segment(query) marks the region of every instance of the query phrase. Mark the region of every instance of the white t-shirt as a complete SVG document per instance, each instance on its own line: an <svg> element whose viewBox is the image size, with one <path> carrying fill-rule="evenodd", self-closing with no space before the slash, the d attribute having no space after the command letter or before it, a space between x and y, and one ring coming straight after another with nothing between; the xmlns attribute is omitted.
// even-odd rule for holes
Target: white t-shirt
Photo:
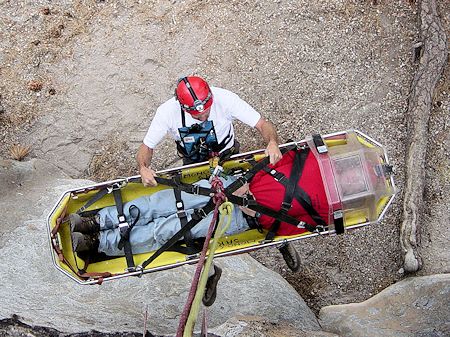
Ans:
<svg viewBox="0 0 450 337"><path fill-rule="evenodd" d="M225 89L215 87L211 87L213 98L213 102L208 119L213 121L216 134L219 143L230 134L232 139L222 151L233 146L234 142L234 130L232 120L237 119L251 127L255 127L261 116L257 111L237 95ZM159 106L143 141L145 145L150 148L154 149L167 133L175 140L180 140L180 136L178 130L182 126L181 108L179 103L174 97ZM201 122L192 118L190 114L183 112L185 116L185 126L189 127L194 124Z"/></svg>

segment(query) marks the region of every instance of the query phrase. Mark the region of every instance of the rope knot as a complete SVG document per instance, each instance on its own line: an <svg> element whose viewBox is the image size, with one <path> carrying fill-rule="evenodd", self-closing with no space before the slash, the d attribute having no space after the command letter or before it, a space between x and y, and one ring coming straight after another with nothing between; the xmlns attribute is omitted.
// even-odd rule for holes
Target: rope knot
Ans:
<svg viewBox="0 0 450 337"><path fill-rule="evenodd" d="M216 176L214 176L211 182L211 186L212 188L215 192L213 197L213 201L215 205L219 205L226 201L226 196L224 192L224 187L222 181Z"/></svg>

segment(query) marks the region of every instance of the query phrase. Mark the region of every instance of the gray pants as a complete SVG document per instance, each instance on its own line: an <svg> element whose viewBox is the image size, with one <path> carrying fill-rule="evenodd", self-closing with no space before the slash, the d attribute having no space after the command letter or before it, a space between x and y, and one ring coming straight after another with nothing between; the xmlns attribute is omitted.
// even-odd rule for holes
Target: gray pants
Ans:
<svg viewBox="0 0 450 337"><path fill-rule="evenodd" d="M153 193L152 195L140 197L124 204L124 214L129 224L135 220L130 217L130 207L133 205L139 208L140 214L139 219L131 231L130 236L130 241L133 253L137 254L152 251L157 249L170 239L181 227L180 221L176 213L175 197L172 189L168 189ZM119 256L124 255L123 250L118 250L118 244L121 237L118 227L117 210L115 206L111 206L100 210L98 214L100 223L99 252L103 252L107 255L112 256ZM193 195L182 192L181 195L189 221L194 209L201 208L209 201L209 197ZM233 211L231 224L225 235L230 235L247 230L248 226L246 221L242 213L236 205ZM191 231L193 238L205 237L213 216L213 211L208 216L200 221ZM208 180L201 180L196 184L204 187L210 187ZM226 180L222 179L224 186L227 186L235 180L231 177ZM132 215L135 216L137 212L132 210Z"/></svg>

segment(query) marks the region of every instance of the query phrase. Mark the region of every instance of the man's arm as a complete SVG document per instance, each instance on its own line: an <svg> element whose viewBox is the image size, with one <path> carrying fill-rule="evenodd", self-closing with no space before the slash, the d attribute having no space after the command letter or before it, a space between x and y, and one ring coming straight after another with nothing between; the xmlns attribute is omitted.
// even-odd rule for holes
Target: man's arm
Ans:
<svg viewBox="0 0 450 337"><path fill-rule="evenodd" d="M145 145L146 144L141 144L138 150L136 158L137 159L138 167L141 176L142 182L145 186L157 186L157 183L154 177L156 172L150 168L150 164L153 156L154 150Z"/></svg>
<svg viewBox="0 0 450 337"><path fill-rule="evenodd" d="M266 152L265 150L266 155L270 157L270 163L273 164L277 163L281 159L282 155L280 150L278 146L278 137L275 129L273 125L268 121L262 118L260 118L255 127L261 134L267 145Z"/></svg>

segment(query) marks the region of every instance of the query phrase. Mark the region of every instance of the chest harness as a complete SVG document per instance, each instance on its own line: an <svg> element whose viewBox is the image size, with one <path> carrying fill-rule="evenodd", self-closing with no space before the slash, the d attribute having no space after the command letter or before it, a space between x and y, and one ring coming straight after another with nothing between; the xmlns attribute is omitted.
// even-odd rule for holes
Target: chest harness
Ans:
<svg viewBox="0 0 450 337"><path fill-rule="evenodd" d="M183 157L192 162L200 162L208 160L214 153L218 153L224 149L234 138L231 131L231 126L225 138L219 143L216 134L213 121L208 120L202 123L197 123L187 127L186 125L184 112L181 110L182 127L178 128L181 141L176 141L178 153Z"/></svg>

